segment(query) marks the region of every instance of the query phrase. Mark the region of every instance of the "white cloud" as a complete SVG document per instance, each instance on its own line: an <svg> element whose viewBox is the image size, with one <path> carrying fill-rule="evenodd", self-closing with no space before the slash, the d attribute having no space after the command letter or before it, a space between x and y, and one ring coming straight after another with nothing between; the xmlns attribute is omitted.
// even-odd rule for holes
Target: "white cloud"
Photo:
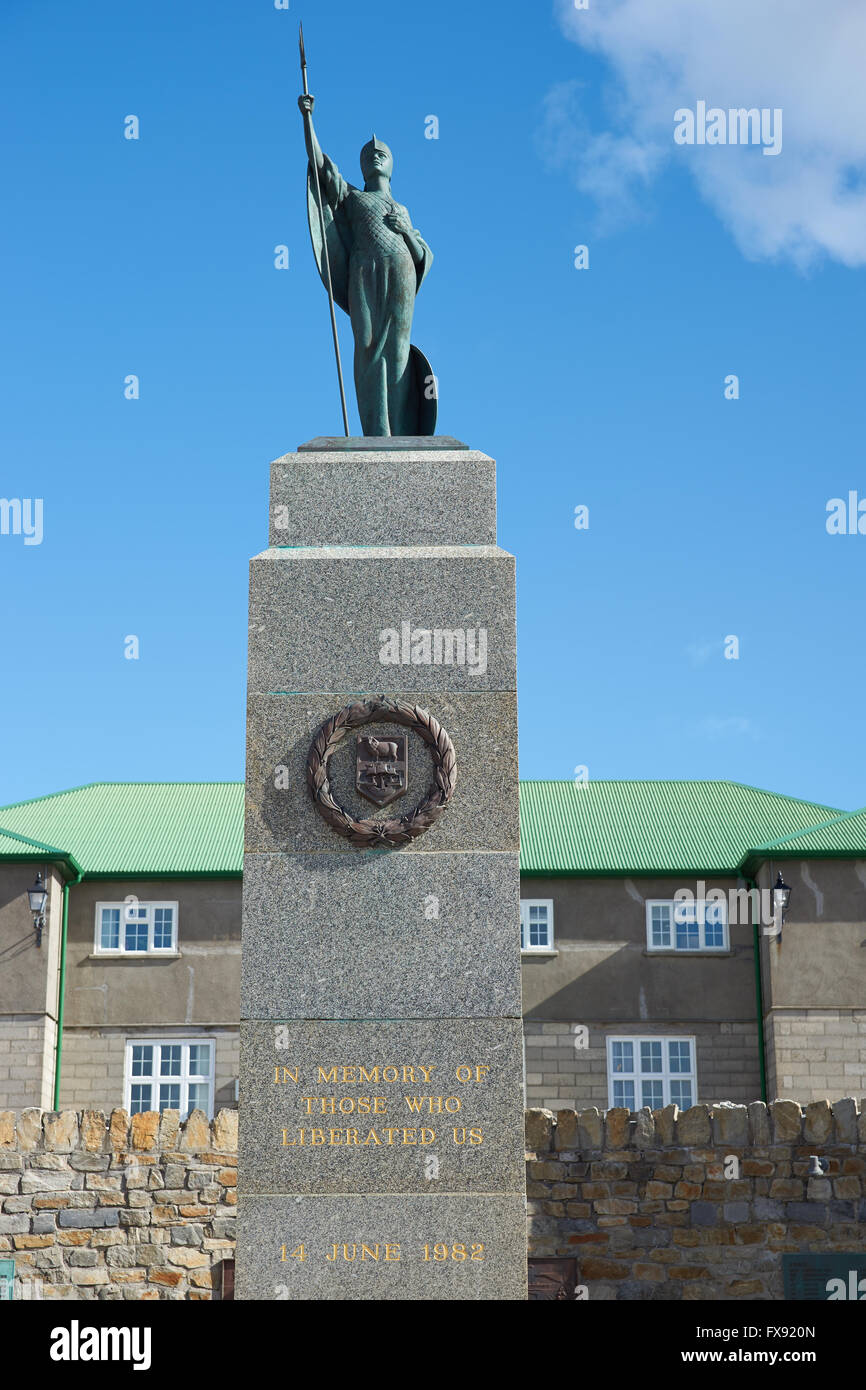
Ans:
<svg viewBox="0 0 866 1390"><path fill-rule="evenodd" d="M559 83L547 96L542 140L550 164L568 170L580 191L596 199L604 224L640 212L642 191L669 161L687 167L702 196L726 225L746 258L789 260L804 268L824 254L850 267L866 265L866 85L863 56L866 51L866 5L863 0L617 0L591 0L588 10L575 10L572 0L556 0L560 23L568 38L606 59L616 80L611 131L591 131L581 111L579 83ZM673 140L674 111L694 107L699 99L722 108L782 108L784 143L780 155L766 159L757 148L734 146L676 146Z"/></svg>
<svg viewBox="0 0 866 1390"><path fill-rule="evenodd" d="M567 171L580 191L594 199L598 207L601 228L607 231L642 214L636 188L647 188L664 161L666 151L656 145L642 141L629 132L619 135L606 131L595 135L590 129L582 112L579 82L567 81L555 85L545 97L542 139L543 153L550 165Z"/></svg>

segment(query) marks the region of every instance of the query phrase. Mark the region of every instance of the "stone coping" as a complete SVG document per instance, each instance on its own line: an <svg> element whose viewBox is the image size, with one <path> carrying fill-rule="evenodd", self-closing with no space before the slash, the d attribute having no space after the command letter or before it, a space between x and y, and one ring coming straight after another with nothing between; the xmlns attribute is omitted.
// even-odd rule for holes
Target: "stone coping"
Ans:
<svg viewBox="0 0 866 1390"><path fill-rule="evenodd" d="M233 1154L237 1153L238 1111L224 1108L210 1122L202 1110L193 1110L185 1121L180 1121L180 1111L144 1112L130 1116L124 1109L115 1109L107 1116L101 1111L83 1110L42 1111L37 1108L27 1108L17 1112L10 1110L0 1111L0 1151L66 1153L81 1151L103 1153L126 1151L155 1152L173 1150L183 1153L204 1153Z"/></svg>
<svg viewBox="0 0 866 1390"><path fill-rule="evenodd" d="M696 1105L683 1112L673 1105L654 1111L646 1108L633 1113L624 1108L551 1110L535 1108L526 1111L526 1149L535 1153L587 1150L651 1149L699 1145L733 1148L785 1144L866 1146L866 1108L861 1110L855 1097L830 1101L824 1100L802 1105L786 1098L769 1103ZM221 1109L210 1122L202 1110L195 1110L182 1122L178 1111L146 1112L131 1116L119 1107L108 1114L93 1110L42 1111L38 1108L0 1111L0 1151L103 1152L118 1150L237 1153L238 1110Z"/></svg>
<svg viewBox="0 0 866 1390"><path fill-rule="evenodd" d="M747 1105L727 1103L699 1104L681 1112L675 1104L656 1111L645 1108L634 1113L625 1108L573 1110L528 1109L526 1113L526 1149L531 1153L594 1150L652 1149L694 1146L736 1148L801 1143L807 1145L847 1144L866 1147L866 1109L859 1110L856 1099L850 1097L831 1102L825 1099L802 1106L794 1100L782 1099L766 1104L760 1100Z"/></svg>

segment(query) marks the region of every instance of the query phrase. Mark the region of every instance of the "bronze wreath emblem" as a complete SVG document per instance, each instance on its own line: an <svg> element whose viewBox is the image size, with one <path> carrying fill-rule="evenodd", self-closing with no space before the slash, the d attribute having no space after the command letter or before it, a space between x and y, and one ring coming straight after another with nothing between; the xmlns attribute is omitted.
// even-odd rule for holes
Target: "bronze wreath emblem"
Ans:
<svg viewBox="0 0 866 1390"><path fill-rule="evenodd" d="M310 794L319 813L333 829L356 845L363 848L404 845L423 833L433 824L449 802L456 784L456 753L450 737L438 721L426 710L381 697L345 706L321 727L311 747L307 764L307 781ZM430 748L435 776L426 796L412 812L399 818L384 820L355 820L332 796L328 776L328 760L350 732L372 722L381 721L400 723L417 733Z"/></svg>

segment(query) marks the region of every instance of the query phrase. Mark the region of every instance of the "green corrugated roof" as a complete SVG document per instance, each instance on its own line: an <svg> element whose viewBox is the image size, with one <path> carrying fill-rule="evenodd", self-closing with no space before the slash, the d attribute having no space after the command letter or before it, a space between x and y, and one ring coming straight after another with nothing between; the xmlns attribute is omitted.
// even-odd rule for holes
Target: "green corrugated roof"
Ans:
<svg viewBox="0 0 866 1390"><path fill-rule="evenodd" d="M853 853L866 848L866 811L847 816L833 808L726 781L592 781L582 786L563 781L524 781L520 783L521 870L529 874L735 874L746 856L767 857L752 846L774 847L783 838L808 850L807 837L826 835L827 853ZM33 846L33 857L65 857L88 876L152 874L240 874L242 870L244 784L233 783L97 783L0 808L0 857L21 859Z"/></svg>
<svg viewBox="0 0 866 1390"><path fill-rule="evenodd" d="M750 847L781 835L801 831L840 814L838 810L728 781L591 781L584 783L528 780L520 783L521 871L530 874L612 874L735 873Z"/></svg>
<svg viewBox="0 0 866 1390"><path fill-rule="evenodd" d="M183 874L238 874L242 871L244 783L96 783L0 808L0 826L2 830L64 847L63 851L74 856L86 875Z"/></svg>
<svg viewBox="0 0 866 1390"><path fill-rule="evenodd" d="M790 858L857 855L866 857L866 807L856 811L839 815L800 833L795 833L760 845L751 852L754 857Z"/></svg>
<svg viewBox="0 0 866 1390"><path fill-rule="evenodd" d="M67 863L76 873L79 869L73 855L67 852L29 837L6 830L0 830L0 861L11 862L31 862L39 860Z"/></svg>

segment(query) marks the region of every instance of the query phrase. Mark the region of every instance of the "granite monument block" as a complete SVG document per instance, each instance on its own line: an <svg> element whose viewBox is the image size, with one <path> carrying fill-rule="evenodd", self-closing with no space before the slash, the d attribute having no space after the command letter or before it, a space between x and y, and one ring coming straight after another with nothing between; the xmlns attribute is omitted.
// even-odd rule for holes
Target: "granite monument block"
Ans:
<svg viewBox="0 0 866 1390"><path fill-rule="evenodd" d="M526 1297L514 563L495 543L494 461L454 441L424 440L314 441L272 465L271 546L251 562L236 1297L277 1300L521 1299Z"/></svg>

